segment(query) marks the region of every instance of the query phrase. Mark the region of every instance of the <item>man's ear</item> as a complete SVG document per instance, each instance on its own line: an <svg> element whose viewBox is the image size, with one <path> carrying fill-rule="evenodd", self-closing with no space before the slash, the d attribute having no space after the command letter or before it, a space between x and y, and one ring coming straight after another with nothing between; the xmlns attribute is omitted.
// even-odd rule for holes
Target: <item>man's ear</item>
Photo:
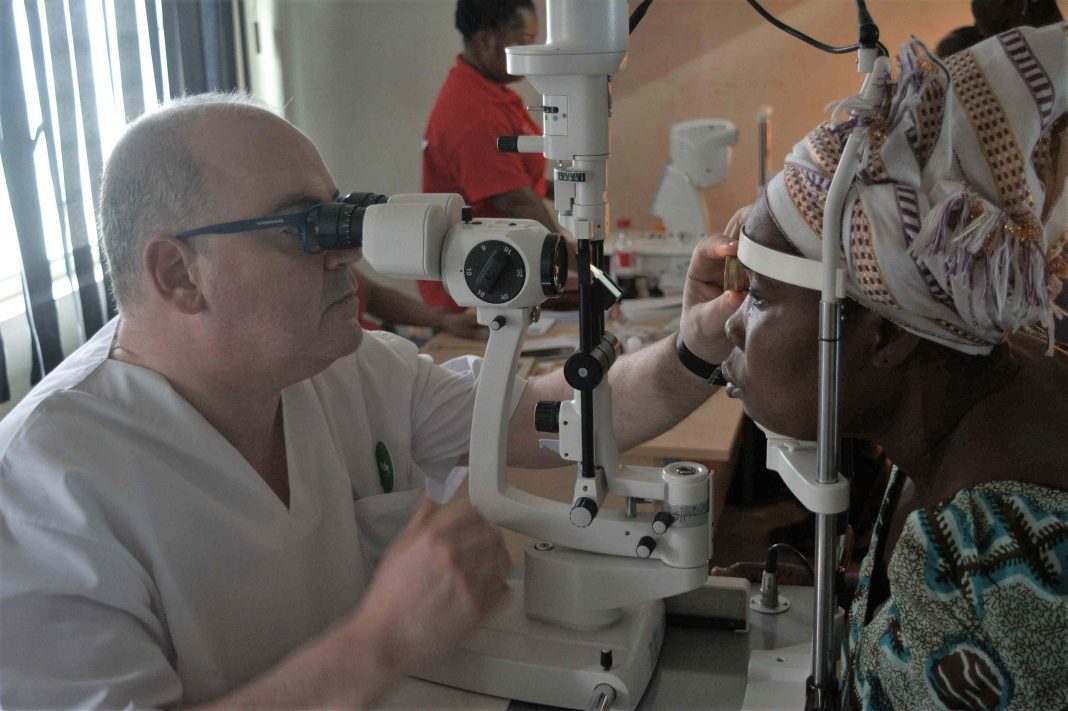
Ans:
<svg viewBox="0 0 1068 711"><path fill-rule="evenodd" d="M203 310L206 304L200 283L202 275L195 251L187 244L169 235L152 235L146 242L142 255L143 265L147 288L160 299L184 314L193 314Z"/></svg>
<svg viewBox="0 0 1068 711"><path fill-rule="evenodd" d="M892 369L902 364L915 350L921 341L920 337L890 321L875 315L879 322L875 326L875 334L874 345L871 356L871 363L877 368Z"/></svg>

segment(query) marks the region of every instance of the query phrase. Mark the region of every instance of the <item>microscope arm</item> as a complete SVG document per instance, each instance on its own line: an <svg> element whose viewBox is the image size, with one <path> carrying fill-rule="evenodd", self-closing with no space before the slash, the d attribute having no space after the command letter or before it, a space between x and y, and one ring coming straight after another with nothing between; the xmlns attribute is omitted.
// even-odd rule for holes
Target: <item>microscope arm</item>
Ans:
<svg viewBox="0 0 1068 711"><path fill-rule="evenodd" d="M571 505L539 497L511 486L507 480L507 437L515 367L532 309L496 309L483 307L478 310L479 322L492 327L476 396L469 459L469 491L472 502L487 518L507 528L560 545L587 551L632 558L642 537L651 534L654 514L646 513L627 519L621 511L602 509L587 527L578 528L571 521ZM708 557L707 526L689 526L673 525L656 537L656 546L650 556L674 567L688 568L705 565ZM627 474L626 467L618 480L624 495L658 499L683 508L694 495L685 476L663 474L659 481ZM601 453L618 458L614 450L614 440L606 437L599 441ZM605 402L606 415L595 420L610 428L610 402ZM707 483L703 494L707 498Z"/></svg>

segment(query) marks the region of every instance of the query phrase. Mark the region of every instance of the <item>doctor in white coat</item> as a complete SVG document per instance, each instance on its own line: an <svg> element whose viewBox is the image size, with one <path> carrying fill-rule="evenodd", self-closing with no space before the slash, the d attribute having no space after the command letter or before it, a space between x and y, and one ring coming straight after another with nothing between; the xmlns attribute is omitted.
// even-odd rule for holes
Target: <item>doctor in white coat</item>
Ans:
<svg viewBox="0 0 1068 711"><path fill-rule="evenodd" d="M455 488L468 443L478 358L436 366L409 343L389 334L364 334L359 327L353 268L360 250L306 253L299 229L288 227L180 238L183 231L249 218L292 214L334 199L340 193L310 140L289 124L244 97L209 95L184 99L133 122L108 160L99 201L103 247L121 314L41 382L0 426L0 706L19 707L366 707L404 673L453 646L502 600L509 561L498 532L469 508L437 509ZM641 404L616 410L620 446L630 447L670 427L710 395L713 388L681 365L673 337L618 362L610 374L621 401ZM727 240L708 238L694 255L681 329L687 347L704 361L718 362L731 351L722 326L742 299L718 286ZM570 389L559 374L517 386L508 459L524 466L556 465L555 456L538 448L532 413L537 399L569 399Z"/></svg>

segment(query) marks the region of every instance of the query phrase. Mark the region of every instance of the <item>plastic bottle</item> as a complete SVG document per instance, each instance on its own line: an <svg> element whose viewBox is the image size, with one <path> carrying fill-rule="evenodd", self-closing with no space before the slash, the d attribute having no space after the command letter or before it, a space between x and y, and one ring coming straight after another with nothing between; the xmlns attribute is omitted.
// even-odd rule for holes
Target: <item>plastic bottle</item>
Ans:
<svg viewBox="0 0 1068 711"><path fill-rule="evenodd" d="M619 218L616 223L617 231L611 259L611 273L617 278L633 277L637 270L636 257L631 239L628 233L631 224L629 218Z"/></svg>

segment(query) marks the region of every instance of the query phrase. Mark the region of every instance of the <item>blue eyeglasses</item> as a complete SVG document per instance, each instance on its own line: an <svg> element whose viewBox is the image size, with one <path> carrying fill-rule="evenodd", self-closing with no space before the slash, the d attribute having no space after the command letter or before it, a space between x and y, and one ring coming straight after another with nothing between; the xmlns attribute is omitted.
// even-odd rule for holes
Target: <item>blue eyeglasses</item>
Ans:
<svg viewBox="0 0 1068 711"><path fill-rule="evenodd" d="M387 196L370 193L351 193L337 201L330 203L320 203L302 212L215 224L181 232L174 237L185 240L195 236L208 234L217 235L234 234L289 226L299 231L304 253L317 254L327 250L347 250L362 247L362 218L365 209L371 205L387 202Z"/></svg>

